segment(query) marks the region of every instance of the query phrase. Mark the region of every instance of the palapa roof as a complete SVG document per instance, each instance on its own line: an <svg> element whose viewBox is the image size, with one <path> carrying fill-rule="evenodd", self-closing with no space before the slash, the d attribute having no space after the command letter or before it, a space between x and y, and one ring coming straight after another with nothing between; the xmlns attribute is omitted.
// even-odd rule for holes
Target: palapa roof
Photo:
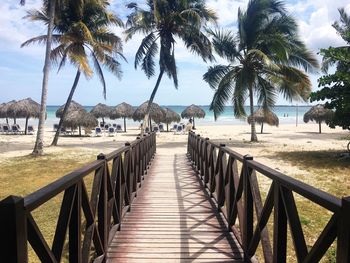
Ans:
<svg viewBox="0 0 350 263"><path fill-rule="evenodd" d="M150 118L156 122L161 122L163 118L164 120L165 113L164 109L159 106L158 104L152 102L150 110ZM133 115L133 120L136 121L140 121L144 119L147 110L148 102L149 101L146 101L138 107L135 111Z"/></svg>
<svg viewBox="0 0 350 263"><path fill-rule="evenodd" d="M131 105L124 102L119 104L116 107L112 108L110 115L111 120L112 119L123 118L132 118L135 111L133 107Z"/></svg>
<svg viewBox="0 0 350 263"><path fill-rule="evenodd" d="M75 128L79 126L85 127L88 128L93 128L97 126L98 125L98 121L97 120L93 114L89 113L84 109L77 110L68 112L64 120L63 125L64 127Z"/></svg>
<svg viewBox="0 0 350 263"><path fill-rule="evenodd" d="M26 98L13 103L7 107L7 113L9 117L20 118L39 118L40 112L40 104L36 102L30 98Z"/></svg>
<svg viewBox="0 0 350 263"><path fill-rule="evenodd" d="M329 120L333 117L334 113L332 110L328 109L325 108L324 105L320 104L313 106L310 110L305 113L303 118L305 123L312 121L321 122Z"/></svg>
<svg viewBox="0 0 350 263"><path fill-rule="evenodd" d="M169 124L173 122L180 122L181 118L179 114L172 110L168 108L164 108L165 112L165 116L163 120L161 121L168 124Z"/></svg>
<svg viewBox="0 0 350 263"><path fill-rule="evenodd" d="M109 117L112 110L112 108L104 104L100 103L95 106L94 106L90 112L92 114L97 118L100 118Z"/></svg>
<svg viewBox="0 0 350 263"><path fill-rule="evenodd" d="M189 106L181 113L181 117L184 118L194 118L192 117L200 118L204 118L205 116L206 115L204 110L198 106L193 104Z"/></svg>
<svg viewBox="0 0 350 263"><path fill-rule="evenodd" d="M2 103L0 107L0 118L5 118L10 117L8 113L8 110L11 105L17 101L13 100L11 101L6 103Z"/></svg>
<svg viewBox="0 0 350 263"><path fill-rule="evenodd" d="M80 110L84 110L83 106L82 105L78 103L73 100L72 100L69 106L68 111L69 112ZM65 104L61 106L56 112L56 116L57 118L61 118L61 116L62 116L65 105Z"/></svg>
<svg viewBox="0 0 350 263"><path fill-rule="evenodd" d="M266 123L272 126L277 126L278 128L279 123L279 119L276 114L271 111L263 111L265 110L261 108L256 111L255 111L253 115L254 115L255 122L259 124ZM251 124L252 118L250 114L247 119L248 123Z"/></svg>

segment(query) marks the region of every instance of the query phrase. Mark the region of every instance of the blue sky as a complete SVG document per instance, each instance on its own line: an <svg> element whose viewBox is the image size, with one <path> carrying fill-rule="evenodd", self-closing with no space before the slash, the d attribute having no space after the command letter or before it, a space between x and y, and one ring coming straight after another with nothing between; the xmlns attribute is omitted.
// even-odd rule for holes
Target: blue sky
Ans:
<svg viewBox="0 0 350 263"><path fill-rule="evenodd" d="M28 9L40 7L41 0L28 0L25 7L19 6L19 0L0 0L0 86L1 92L0 103L15 99L30 97L39 102L41 93L42 71L44 56L44 46L32 46L20 49L20 44L31 37L47 33L45 26L22 19ZM73 99L85 105L94 105L100 102L112 105L125 101L136 106L147 100L155 84L156 78L147 79L141 70L135 70L133 66L134 54L143 36L137 36L131 41L124 44L124 53L128 61L122 65L123 72L123 79L119 80L105 70L105 75L107 83L107 101L102 98L102 87L97 77L87 80L82 77ZM348 0L295 0L291 1L285 1L289 10L297 19L301 37L316 54L320 48L341 45L342 41L330 24L339 18L337 8L344 7L350 13L350 5ZM212 92L206 83L202 81L202 76L206 71L208 65L204 64L199 58L189 53L179 41L175 51L178 64L179 80L179 90L174 89L172 82L165 77L162 81L155 100L158 104L167 105L187 105L193 103L204 105L210 104L212 97ZM71 87L76 71L73 67L67 65L59 74L54 67L50 74L48 100L48 105L60 105L64 103ZM235 29L236 20L238 7L245 7L249 0L207 0L208 5L218 13L220 26ZM129 1L113 0L111 10L123 17L128 13L124 5ZM317 81L318 75L310 75L315 91L317 87ZM277 104L289 104L280 97ZM122 36L122 29L115 29L116 33Z"/></svg>

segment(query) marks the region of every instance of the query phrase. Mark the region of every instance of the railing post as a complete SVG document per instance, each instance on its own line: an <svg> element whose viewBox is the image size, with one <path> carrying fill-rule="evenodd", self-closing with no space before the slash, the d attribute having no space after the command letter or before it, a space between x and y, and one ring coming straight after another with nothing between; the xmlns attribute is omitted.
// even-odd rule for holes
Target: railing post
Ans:
<svg viewBox="0 0 350 263"><path fill-rule="evenodd" d="M286 212L284 206L279 183L275 182L274 191L274 221L273 229L274 227L273 236L273 263L281 263L286 262L287 244L287 217Z"/></svg>
<svg viewBox="0 0 350 263"><path fill-rule="evenodd" d="M205 138L204 147L204 173L203 180L204 178L204 183L207 184L209 180L209 167L208 152L209 138Z"/></svg>
<svg viewBox="0 0 350 263"><path fill-rule="evenodd" d="M341 203L342 205L339 220L338 227L337 248L337 258L336 262L339 263L349 263L350 261L350 197L344 197L346 198L342 198Z"/></svg>
<svg viewBox="0 0 350 263"><path fill-rule="evenodd" d="M227 147L226 146L225 144L220 144L220 147L218 157L217 165L218 165L217 169L218 169L216 176L217 181L216 183L217 201L218 207L218 211L220 211L225 202L225 188L224 175L226 168L226 157L224 151L223 153L223 148Z"/></svg>
<svg viewBox="0 0 350 263"><path fill-rule="evenodd" d="M129 148L129 149L125 151L124 160L124 170L126 181L126 188L128 196L127 200L125 201L125 205L129 205L128 212L130 211L131 205L132 199L131 201L132 195L132 183L131 168L130 157L131 159L130 144L131 143L127 142L126 141L125 146Z"/></svg>
<svg viewBox="0 0 350 263"><path fill-rule="evenodd" d="M245 253L248 251L249 245L252 239L253 233L253 198L250 185L250 169L248 166L247 162L254 159L253 158L253 157L249 155L245 155L243 161L243 171L242 176L244 176L243 179L244 202L244 221L242 238L243 240L243 248Z"/></svg>
<svg viewBox="0 0 350 263"><path fill-rule="evenodd" d="M107 224L107 204L108 200L107 193L107 189L106 168L106 156L102 153L97 156L98 161L99 160L103 160L105 161L102 169L101 177L102 175L101 181L101 185L99 194L98 205L98 229L101 240L103 245L104 251L106 251L108 243L108 237L109 227Z"/></svg>
<svg viewBox="0 0 350 263"><path fill-rule="evenodd" d="M26 216L26 212L24 206L24 200L22 197L14 196L9 196L0 202L0 254L1 258L7 262L24 263L28 262L27 251L27 233Z"/></svg>

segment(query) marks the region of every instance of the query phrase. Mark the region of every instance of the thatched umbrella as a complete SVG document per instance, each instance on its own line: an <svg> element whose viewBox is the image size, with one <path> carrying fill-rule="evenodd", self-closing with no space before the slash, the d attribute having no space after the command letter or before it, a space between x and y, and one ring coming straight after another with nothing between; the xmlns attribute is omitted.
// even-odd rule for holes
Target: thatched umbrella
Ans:
<svg viewBox="0 0 350 263"><path fill-rule="evenodd" d="M165 113L165 111L157 104L152 102L149 114L149 118L150 128L152 129L151 121L152 119L159 123L160 121L164 119ZM148 101L146 101L138 107L135 111L133 115L133 120L135 121L139 121L143 120L146 114L148 103Z"/></svg>
<svg viewBox="0 0 350 263"><path fill-rule="evenodd" d="M93 107L93 109L89 112L92 114L98 119L98 118L102 118L103 123L105 123L104 119L105 117L109 117L112 109L108 106L104 104L100 103Z"/></svg>
<svg viewBox="0 0 350 263"><path fill-rule="evenodd" d="M204 110L198 106L197 106L193 104L189 106L181 113L181 117L184 118L193 119L193 129L195 129L195 123L194 118L204 118L205 116L206 115Z"/></svg>
<svg viewBox="0 0 350 263"><path fill-rule="evenodd" d="M124 132L126 132L126 118L132 118L135 110L134 109L131 105L124 102L119 104L116 107L112 108L112 110L110 114L110 118L112 119L123 118L124 120Z"/></svg>
<svg viewBox="0 0 350 263"><path fill-rule="evenodd" d="M63 126L66 127L72 128L72 130L78 127L79 129L79 136L81 136L81 127L90 128L96 127L98 125L98 121L97 120L93 114L89 113L84 109L80 109L73 111L69 111L66 116L63 123Z"/></svg>
<svg viewBox="0 0 350 263"><path fill-rule="evenodd" d="M164 108L165 112L165 116L163 120L161 121L165 123L166 123L167 127L167 131L169 131L168 126L170 123L175 122L180 122L181 118L179 114L172 110L168 108Z"/></svg>
<svg viewBox="0 0 350 263"><path fill-rule="evenodd" d="M80 104L76 102L73 100L72 100L69 106L68 111L69 112L73 112L79 110L84 110L84 107ZM64 110L65 104L64 104L58 109L57 109L56 113L56 117L59 118L61 118Z"/></svg>
<svg viewBox="0 0 350 263"><path fill-rule="evenodd" d="M261 133L263 133L263 126L265 122L271 126L275 126L278 127L279 123L279 119L276 114L270 111L263 111L265 110L261 108L256 111L255 111L253 115L254 115L255 122L261 125ZM249 125L250 125L252 120L252 116L250 114L247 119Z"/></svg>
<svg viewBox="0 0 350 263"><path fill-rule="evenodd" d="M325 105L319 104L318 105L311 107L311 109L304 114L304 122L306 123L310 121L316 121L319 125L319 133L321 133L321 124L322 122L330 120L333 117L334 113L332 110L328 109L327 109L323 106Z"/></svg>
<svg viewBox="0 0 350 263"><path fill-rule="evenodd" d="M20 100L12 104L8 107L8 115L13 117L14 118L24 118L26 119L25 126L25 134L27 134L28 119L31 118L39 118L40 112L40 104L29 98L26 99Z"/></svg>
<svg viewBox="0 0 350 263"><path fill-rule="evenodd" d="M0 107L0 118L6 118L6 122L8 123L8 117L10 117L8 111L9 108L12 104L16 102L17 101L13 100L12 101L5 103L3 103ZM14 123L16 123L16 119L14 116Z"/></svg>

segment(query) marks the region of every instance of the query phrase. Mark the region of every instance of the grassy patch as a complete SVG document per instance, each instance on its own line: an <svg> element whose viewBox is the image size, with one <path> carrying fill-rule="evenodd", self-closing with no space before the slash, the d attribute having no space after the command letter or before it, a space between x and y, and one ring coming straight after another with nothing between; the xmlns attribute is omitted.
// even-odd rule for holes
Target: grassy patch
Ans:
<svg viewBox="0 0 350 263"><path fill-rule="evenodd" d="M0 182L0 200L10 195L25 196L41 188L72 171L97 158L90 152L80 152L67 151L56 154L50 154L40 157L35 157L28 156L22 157L10 158L1 161ZM32 212L32 214L48 244L51 245L54 235L63 194L59 194ZM40 262L30 247L29 252L29 262ZM86 177L87 185L92 181L92 176Z"/></svg>

